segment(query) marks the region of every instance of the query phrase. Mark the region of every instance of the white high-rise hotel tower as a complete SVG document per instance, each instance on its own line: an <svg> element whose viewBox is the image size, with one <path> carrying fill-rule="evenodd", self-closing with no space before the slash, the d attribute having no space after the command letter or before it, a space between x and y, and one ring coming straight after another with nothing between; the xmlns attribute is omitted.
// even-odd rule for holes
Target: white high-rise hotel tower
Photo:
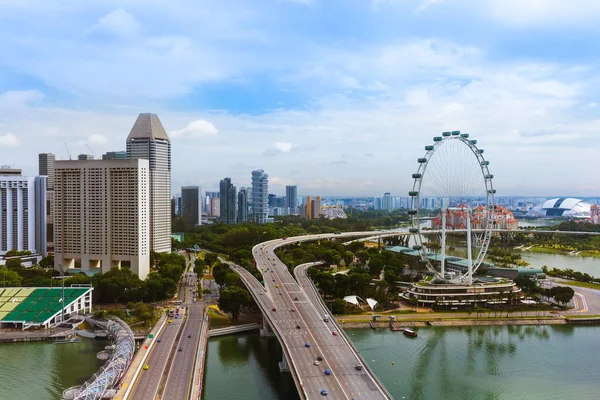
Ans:
<svg viewBox="0 0 600 400"><path fill-rule="evenodd" d="M149 187L150 249L156 252L171 252L171 147L169 138L157 115L148 113L141 113L138 117L129 134L126 147L128 159L149 159Z"/></svg>

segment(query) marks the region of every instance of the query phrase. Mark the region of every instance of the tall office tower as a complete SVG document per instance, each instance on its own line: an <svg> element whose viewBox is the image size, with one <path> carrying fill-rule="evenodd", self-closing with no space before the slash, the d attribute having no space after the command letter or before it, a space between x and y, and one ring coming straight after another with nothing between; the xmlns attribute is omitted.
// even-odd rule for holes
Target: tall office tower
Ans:
<svg viewBox="0 0 600 400"><path fill-rule="evenodd" d="M29 251L47 256L47 247L46 226L47 216L46 203L47 176L27 177L12 174L4 175L0 171L0 254L5 254L8 250Z"/></svg>
<svg viewBox="0 0 600 400"><path fill-rule="evenodd" d="M57 161L55 167L55 269L65 271L75 268L78 260L82 271L99 269L104 273L115 267L127 266L143 280L148 275L150 263L149 216L149 161L142 159L125 160Z"/></svg>
<svg viewBox="0 0 600 400"><path fill-rule="evenodd" d="M171 145L167 134L156 114L142 113L138 117L127 139L127 159L149 159L149 192L150 234L150 249L156 252L171 252L171 215L170 211L171 189Z"/></svg>
<svg viewBox="0 0 600 400"><path fill-rule="evenodd" d="M238 192L237 207L237 219L238 223L243 223L248 222L248 204L247 189L242 187Z"/></svg>
<svg viewBox="0 0 600 400"><path fill-rule="evenodd" d="M312 219L312 213L313 209L312 200L311 196L306 196L305 205L305 214L307 219Z"/></svg>
<svg viewBox="0 0 600 400"><path fill-rule="evenodd" d="M214 198L210 198L210 212L211 216L216 217L220 217L220 198L216 197Z"/></svg>
<svg viewBox="0 0 600 400"><path fill-rule="evenodd" d="M178 194L177 194L172 197L171 206L172 214L171 212L172 218L176 216L181 216L182 214L182 195Z"/></svg>
<svg viewBox="0 0 600 400"><path fill-rule="evenodd" d="M54 228L54 216L53 212L54 208L54 195L53 191L54 187L54 171L55 155L52 153L40 153L38 157L39 162L38 167L40 176L47 176L47 192L46 194L47 204L46 208L47 212L46 222L47 250L53 252L54 248L53 232Z"/></svg>
<svg viewBox="0 0 600 400"><path fill-rule="evenodd" d="M125 159L127 159L127 152L125 151L112 151L106 153L102 155L102 159L105 160Z"/></svg>
<svg viewBox="0 0 600 400"><path fill-rule="evenodd" d="M389 192L385 192L382 198L382 210L391 211L392 211L393 207L391 194Z"/></svg>
<svg viewBox="0 0 600 400"><path fill-rule="evenodd" d="M197 226L201 225L202 207L202 203L201 188L198 186L183 186L181 189L181 215L186 225Z"/></svg>
<svg viewBox="0 0 600 400"><path fill-rule="evenodd" d="M55 155L51 153L40 153L38 157L39 157L39 176L47 176L47 186L48 190L52 190L54 187L54 171Z"/></svg>
<svg viewBox="0 0 600 400"><path fill-rule="evenodd" d="M312 202L312 219L316 219L320 218L321 214L321 205L322 207L321 200L321 196L316 196L315 200L313 201Z"/></svg>
<svg viewBox="0 0 600 400"><path fill-rule="evenodd" d="M262 170L254 170L252 173L252 221L256 223L262 224L267 222L268 210L268 175Z"/></svg>
<svg viewBox="0 0 600 400"><path fill-rule="evenodd" d="M80 154L79 153L78 158L79 161L93 160L96 158L93 155L89 154Z"/></svg>
<svg viewBox="0 0 600 400"><path fill-rule="evenodd" d="M287 186L286 187L286 203L285 207L287 207L290 209L290 213L294 213L298 206L298 199L297 186L293 185L293 186L289 185Z"/></svg>
<svg viewBox="0 0 600 400"><path fill-rule="evenodd" d="M220 181L220 222L226 224L236 224L236 202L237 198L236 191L236 187L231 183L231 179L227 177Z"/></svg>

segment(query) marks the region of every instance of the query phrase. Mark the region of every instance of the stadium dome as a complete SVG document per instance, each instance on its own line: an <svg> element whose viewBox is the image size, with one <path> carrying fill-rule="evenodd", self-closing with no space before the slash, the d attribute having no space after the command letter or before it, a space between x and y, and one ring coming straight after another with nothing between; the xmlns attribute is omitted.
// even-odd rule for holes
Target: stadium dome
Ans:
<svg viewBox="0 0 600 400"><path fill-rule="evenodd" d="M591 214L590 209L591 205L580 199L572 198L555 198L546 201L530 210L527 214L527 216L546 218L590 218Z"/></svg>

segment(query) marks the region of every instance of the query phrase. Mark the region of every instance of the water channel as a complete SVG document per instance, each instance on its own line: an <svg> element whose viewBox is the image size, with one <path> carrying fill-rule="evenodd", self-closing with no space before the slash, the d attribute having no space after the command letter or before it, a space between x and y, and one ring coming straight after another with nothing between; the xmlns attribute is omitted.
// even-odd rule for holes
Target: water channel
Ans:
<svg viewBox="0 0 600 400"><path fill-rule="evenodd" d="M60 399L64 389L84 382L96 372L104 363L96 358L96 354L106 346L109 342L85 339L78 343L53 344L49 342L13 343L0 344L0 399L21 400L53 400Z"/></svg>
<svg viewBox="0 0 600 400"><path fill-rule="evenodd" d="M417 338L411 339L387 330L349 329L348 334L377 375L395 399L491 399L495 400L510 399L597 399L600 379L600 370L596 368L597 355L600 351L600 327L545 326L420 328ZM275 338L261 339L257 332L211 339L208 348L204 399L245 400L264 399L296 399L295 389L289 375L280 375L277 366L281 354Z"/></svg>

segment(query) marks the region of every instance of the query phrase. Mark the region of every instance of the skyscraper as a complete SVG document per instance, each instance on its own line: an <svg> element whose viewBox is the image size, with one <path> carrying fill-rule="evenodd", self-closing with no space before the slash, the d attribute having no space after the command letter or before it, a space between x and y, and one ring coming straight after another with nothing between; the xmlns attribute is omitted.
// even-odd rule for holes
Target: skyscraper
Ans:
<svg viewBox="0 0 600 400"><path fill-rule="evenodd" d="M47 204L46 209L47 213L46 220L46 226L47 250L54 252L54 196L53 189L54 191L55 159L55 155L52 153L39 153L39 176L47 176L47 187L46 196Z"/></svg>
<svg viewBox="0 0 600 400"><path fill-rule="evenodd" d="M311 196L306 196L305 205L305 214L307 219L312 219L313 204Z"/></svg>
<svg viewBox="0 0 600 400"><path fill-rule="evenodd" d="M171 252L171 212L170 208L171 200L171 147L169 138L157 115L148 113L141 113L138 117L131 130L127 139L127 159L149 159L149 203L150 249L156 252Z"/></svg>
<svg viewBox="0 0 600 400"><path fill-rule="evenodd" d="M55 155L51 153L39 153L39 175L42 176L44 175L48 177L47 180L47 189L51 191L54 187L54 171Z"/></svg>
<svg viewBox="0 0 600 400"><path fill-rule="evenodd" d="M183 186L181 189L181 215L186 225L197 226L201 225L202 203L201 188L198 186ZM177 210L177 205L174 206Z"/></svg>
<svg viewBox="0 0 600 400"><path fill-rule="evenodd" d="M393 206L391 194L389 192L385 192L382 198L382 209L387 211L391 211L393 210Z"/></svg>
<svg viewBox="0 0 600 400"><path fill-rule="evenodd" d="M149 227L149 161L144 159L126 160L57 161L55 171L55 268L65 272L69 269L76 268L76 261L79 261L81 270L99 269L104 273L115 267L127 266L143 280L149 273L150 256Z"/></svg>
<svg viewBox="0 0 600 400"><path fill-rule="evenodd" d="M262 224L267 222L268 212L268 175L262 170L254 170L252 173L252 218L253 222Z"/></svg>
<svg viewBox="0 0 600 400"><path fill-rule="evenodd" d="M46 188L47 180L46 176L30 177L25 177L18 175L4 175L0 174L0 255L10 250L29 251L43 255L47 254L46 220L47 216Z"/></svg>
<svg viewBox="0 0 600 400"><path fill-rule="evenodd" d="M248 198L247 189L242 187L239 191L238 194L237 217L238 222L241 223L248 222Z"/></svg>
<svg viewBox="0 0 600 400"><path fill-rule="evenodd" d="M312 217L313 219L317 219L320 218L321 214L321 196L316 196L315 200L312 203Z"/></svg>
<svg viewBox="0 0 600 400"><path fill-rule="evenodd" d="M231 184L231 179L227 177L220 181L220 222L226 224L236 224L236 187Z"/></svg>
<svg viewBox="0 0 600 400"><path fill-rule="evenodd" d="M296 214L296 210L298 207L298 201L297 186L293 185L293 186L289 185L287 186L286 187L286 204L285 206L289 208L291 214Z"/></svg>

